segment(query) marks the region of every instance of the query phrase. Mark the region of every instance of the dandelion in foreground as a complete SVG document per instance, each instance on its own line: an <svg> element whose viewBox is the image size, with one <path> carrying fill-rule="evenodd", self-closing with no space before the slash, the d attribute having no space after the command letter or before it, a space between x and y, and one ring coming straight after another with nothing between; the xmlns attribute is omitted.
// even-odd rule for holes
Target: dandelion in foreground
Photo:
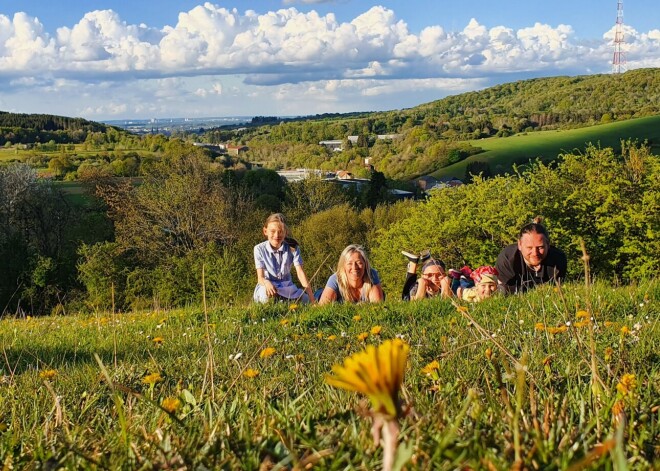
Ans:
<svg viewBox="0 0 660 471"><path fill-rule="evenodd" d="M158 346L163 344L162 343L164 342L164 338L159 336L158 337L154 337L152 340L154 344Z"/></svg>
<svg viewBox="0 0 660 471"><path fill-rule="evenodd" d="M382 326L378 325L371 327L371 334L374 335L380 335L380 334L382 330Z"/></svg>
<svg viewBox="0 0 660 471"><path fill-rule="evenodd" d="M39 378L45 380L49 381L53 379L57 376L57 371L54 369L47 369L49 370L44 370L39 373Z"/></svg>
<svg viewBox="0 0 660 471"><path fill-rule="evenodd" d="M332 367L333 375L326 375L326 382L332 386L365 394L370 400L372 407L371 415L373 419L372 432L375 443L380 443L381 432L383 436L383 470L392 470L398 440L399 428L398 420L401 416L401 405L399 399L399 391L404 378L405 368L410 347L400 339L387 340L378 346L370 345L364 350L345 359L343 365L336 364Z"/></svg>
<svg viewBox="0 0 660 471"><path fill-rule="evenodd" d="M296 304L292 304L289 306L289 310L291 311L295 311L298 307L298 305Z"/></svg>
<svg viewBox="0 0 660 471"><path fill-rule="evenodd" d="M364 341L368 338L369 334L368 332L363 332L359 334L358 333L357 337L359 341Z"/></svg>
<svg viewBox="0 0 660 471"><path fill-rule="evenodd" d="M337 336L333 334L334 335L329 335L327 338L328 341L333 341L337 339Z"/></svg>
<svg viewBox="0 0 660 471"><path fill-rule="evenodd" d="M249 368L242 374L248 378L253 378L259 375L259 371L252 368Z"/></svg>
<svg viewBox="0 0 660 471"><path fill-rule="evenodd" d="M628 334L632 333L631 332L630 328L626 326L622 326L624 327L621 327L620 332L622 336Z"/></svg>
<svg viewBox="0 0 660 471"><path fill-rule="evenodd" d="M357 315L353 316L353 321L355 321L356 322L361 320L361 316L360 315Z"/></svg>
<svg viewBox="0 0 660 471"><path fill-rule="evenodd" d="M264 348L260 353L260 358L268 358L270 357L276 353L276 349L272 347L266 347L268 348Z"/></svg>
<svg viewBox="0 0 660 471"><path fill-rule="evenodd" d="M163 399L161 403L161 407L166 411L171 414L177 411L181 406L181 402L178 398L172 397L168 397L164 399Z"/></svg>

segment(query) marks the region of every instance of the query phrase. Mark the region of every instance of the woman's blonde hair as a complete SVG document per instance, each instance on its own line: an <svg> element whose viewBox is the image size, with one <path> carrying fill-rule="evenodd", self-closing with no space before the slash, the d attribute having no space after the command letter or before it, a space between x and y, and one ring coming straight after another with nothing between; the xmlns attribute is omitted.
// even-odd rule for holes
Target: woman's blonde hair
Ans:
<svg viewBox="0 0 660 471"><path fill-rule="evenodd" d="M361 245L351 244L343 250L339 258L336 271L338 284L341 296L345 301L356 302L360 302L360 296L356 299L352 294L348 286L348 281L344 266L347 259L354 253L358 253L364 262L364 273L362 279L363 284L361 290L361 294L366 295L370 291L373 284L371 273L371 266L365 250Z"/></svg>

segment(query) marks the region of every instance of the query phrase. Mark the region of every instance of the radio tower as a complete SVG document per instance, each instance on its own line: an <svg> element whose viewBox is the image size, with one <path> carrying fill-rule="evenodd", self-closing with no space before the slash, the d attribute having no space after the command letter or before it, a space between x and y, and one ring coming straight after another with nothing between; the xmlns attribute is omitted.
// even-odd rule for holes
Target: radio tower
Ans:
<svg viewBox="0 0 660 471"><path fill-rule="evenodd" d="M613 64L613 73L618 74L625 71L625 52L622 52L622 44L624 43L623 20L623 0L617 0L617 12L614 43L614 52L612 66Z"/></svg>

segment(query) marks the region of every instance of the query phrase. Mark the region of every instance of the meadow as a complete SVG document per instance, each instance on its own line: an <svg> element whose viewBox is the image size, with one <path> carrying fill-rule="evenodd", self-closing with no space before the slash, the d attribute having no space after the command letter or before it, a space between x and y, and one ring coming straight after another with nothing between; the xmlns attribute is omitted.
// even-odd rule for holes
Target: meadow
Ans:
<svg viewBox="0 0 660 471"><path fill-rule="evenodd" d="M565 130L543 131L517 134L513 136L501 138L496 137L469 141L474 147L481 147L484 151L455 164L443 168L432 174L436 177L452 176L463 179L467 165L471 162L479 161L488 162L493 173L500 173L511 168L513 164L520 164L539 157L546 161L555 159L559 154L566 153L582 152L589 142L602 148L609 147L616 149L620 148L620 141L628 139L637 140L641 143L648 140L650 144L651 152L656 155L660 154L660 116L652 116L580 128Z"/></svg>
<svg viewBox="0 0 660 471"><path fill-rule="evenodd" d="M577 283L542 287L523 296L496 297L471 306L435 299L406 304L389 295L386 304L312 307L283 304L235 307L201 305L173 311L111 312L0 320L0 461L5 469L321 469L378 469L382 464L382 450L372 441L367 403L361 395L334 388L324 381L332 366L365 347L398 337L411 346L400 396L404 407L395 469L660 469L660 326L660 284L657 279L628 286Z"/></svg>

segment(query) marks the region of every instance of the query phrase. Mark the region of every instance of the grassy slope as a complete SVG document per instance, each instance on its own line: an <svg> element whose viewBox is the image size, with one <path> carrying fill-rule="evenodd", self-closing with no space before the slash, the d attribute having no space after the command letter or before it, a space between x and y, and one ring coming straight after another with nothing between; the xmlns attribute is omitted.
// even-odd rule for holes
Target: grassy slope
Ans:
<svg viewBox="0 0 660 471"><path fill-rule="evenodd" d="M536 157L542 157L546 159L552 159L561 153L584 149L588 143L598 144L602 147L620 148L620 139L637 138L640 142L648 139L653 142L653 150L654 154L660 154L660 115L657 116L647 117L576 129L557 131L544 131L525 134L520 134L505 138L492 138L470 141L473 146L484 148L485 152L478 154L451 166L441 169L432 175L436 177L454 176L462 179L465 175L465 171L467 164L473 161L485 161L489 163L493 172L497 173L510 169L513 163L525 162Z"/></svg>
<svg viewBox="0 0 660 471"><path fill-rule="evenodd" d="M204 313L199 308L161 312L0 320L0 345L4 353L0 369L0 460L19 469L61 465L69 469L153 469L157 468L258 469L267 463L305 468L305 458L323 469L379 469L381 454L372 444L368 420L358 415L358 396L323 384L332 364L370 344L402 334L411 347L402 400L413 407L413 415L402 421L402 440L411 448L410 469L509 469L518 453L527 469L562 469L591 456L597 469L612 468L611 460L621 455L631 470L660 466L658 414L660 378L657 344L660 333L660 284L656 281L628 287L595 286L589 295L582 284L564 286L562 292L546 286L527 295L487 300L466 312L488 331L485 336L446 300L432 300L408 304L393 300L381 305L312 307L293 309L280 305L212 309L209 315L214 371L210 377ZM597 397L593 397L589 332L575 312L590 308L599 322L594 332L595 360L600 378ZM625 398L615 388L625 373L635 374L637 385ZM624 440L614 441L618 409L629 418ZM178 398L181 407L170 416L157 406L167 397ZM555 336L536 324L572 326ZM432 360L439 360L439 369L429 377L420 370ZM356 336L382 325L380 336L370 334L364 344ZM599 442L613 447L612 453L591 454ZM163 379L150 386L144 379L156 372ZM259 358L263 347L274 347L274 356ZM258 371L256 379L242 375L248 367ZM57 372L50 381L39 376L49 369ZM516 370L512 357L525 363L524 369ZM105 374L94 355L105 365ZM108 377L118 386L110 388Z"/></svg>

